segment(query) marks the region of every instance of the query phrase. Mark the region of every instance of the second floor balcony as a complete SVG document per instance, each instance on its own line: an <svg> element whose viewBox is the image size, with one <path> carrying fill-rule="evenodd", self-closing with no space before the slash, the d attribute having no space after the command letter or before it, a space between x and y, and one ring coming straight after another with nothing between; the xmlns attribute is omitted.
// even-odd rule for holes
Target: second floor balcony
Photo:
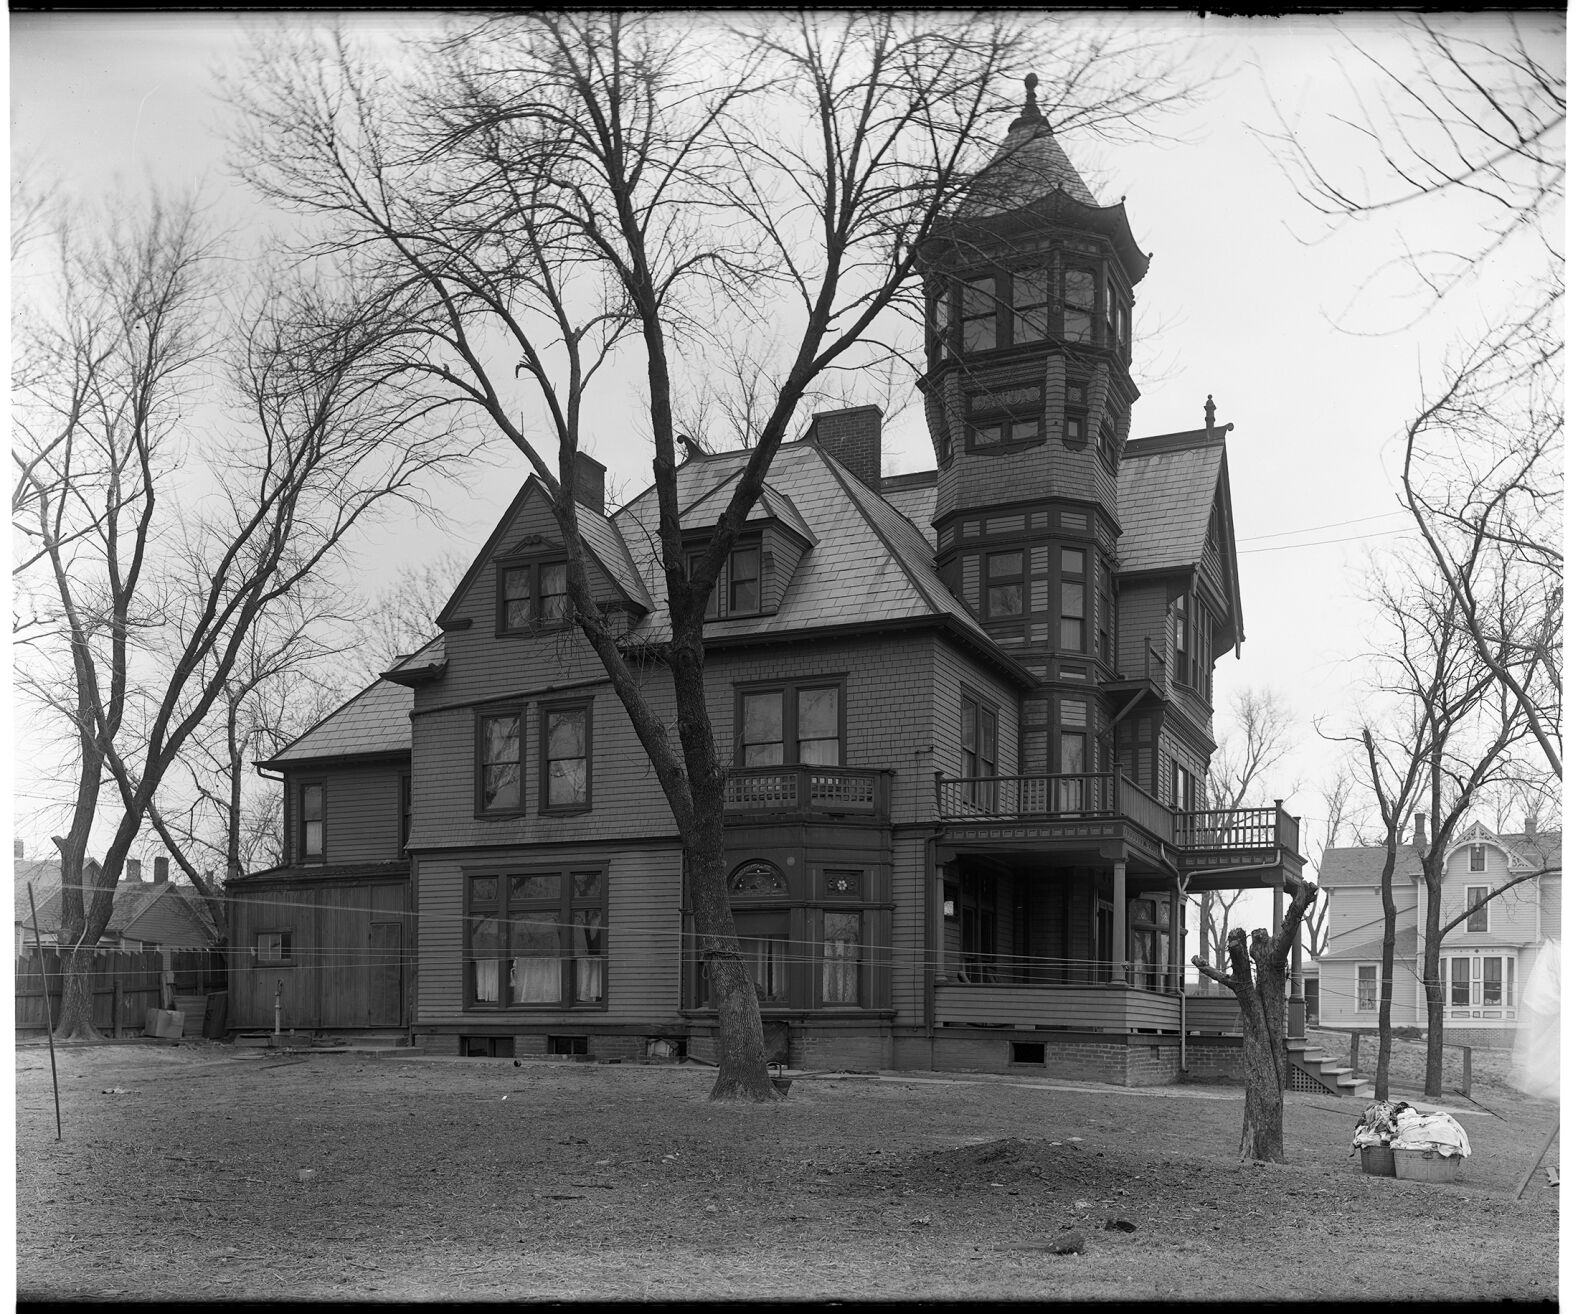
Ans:
<svg viewBox="0 0 1578 1314"><path fill-rule="evenodd" d="M1273 807L1182 811L1161 803L1120 772L978 777L937 777L937 819L954 823L1009 822L1044 823L1121 820L1138 826L1176 851L1182 870L1214 865L1218 862L1248 862L1258 857L1297 858L1300 824L1277 803Z"/></svg>
<svg viewBox="0 0 1578 1314"><path fill-rule="evenodd" d="M882 823L888 821L891 772L885 770L801 764L730 768L725 784L724 805L726 817L753 814L820 816L850 816Z"/></svg>

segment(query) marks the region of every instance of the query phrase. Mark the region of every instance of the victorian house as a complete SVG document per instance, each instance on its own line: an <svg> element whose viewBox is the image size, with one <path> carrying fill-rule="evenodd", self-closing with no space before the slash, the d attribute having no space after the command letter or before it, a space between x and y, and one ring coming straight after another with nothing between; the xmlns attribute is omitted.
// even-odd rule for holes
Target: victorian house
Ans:
<svg viewBox="0 0 1578 1314"><path fill-rule="evenodd" d="M930 316L924 394L936 469L883 478L880 413L872 406L820 414L777 454L751 518L720 579L707 628L711 720L730 762L727 838L734 914L774 1044L798 1066L1034 1070L1138 1084L1233 1066L1237 1004L1183 996L1183 895L1205 889L1283 885L1298 876L1297 821L1277 807L1211 814L1198 805L1212 750L1212 670L1243 638L1224 426L1207 403L1202 427L1142 437L1131 434L1130 328L1135 293L1148 268L1121 205L1099 205L1036 110L1034 93L923 259ZM435 1052L709 1055L717 1023L693 949L675 822L600 664L568 620L563 546L541 485L529 478L443 609L435 640L279 757L291 850L283 868L232 885L292 889L255 926L237 902L238 975L259 973L259 1000L316 970L307 952L398 971L402 1028ZM651 491L614 510L604 505L603 468L582 454L575 493L598 605L625 618L624 645L658 707L671 703L665 667L648 657L668 632ZM388 876L407 892L335 945L289 920L287 906L310 912L305 892L379 885ZM725 504L745 454L692 452L678 470L683 525L703 538ZM402 928L398 956L368 936L378 918Z"/></svg>
<svg viewBox="0 0 1578 1314"><path fill-rule="evenodd" d="M1476 821L1459 835L1443 862L1441 923L1458 923L1443 935L1438 972L1444 991L1443 1033L1447 1043L1510 1049L1517 1037L1525 991L1535 979L1543 948L1549 966L1561 937L1561 832L1538 831L1531 821L1522 832L1498 834ZM1328 849L1322 860L1321 886L1329 891L1329 941L1318 962L1322 1024L1351 1032L1378 1029L1384 924L1380 885L1385 858L1384 847L1353 847ZM1392 885L1396 916L1391 1020L1393 1027L1426 1027L1423 923L1426 895L1420 850L1424 845L1424 816L1416 817L1416 842L1399 845Z"/></svg>

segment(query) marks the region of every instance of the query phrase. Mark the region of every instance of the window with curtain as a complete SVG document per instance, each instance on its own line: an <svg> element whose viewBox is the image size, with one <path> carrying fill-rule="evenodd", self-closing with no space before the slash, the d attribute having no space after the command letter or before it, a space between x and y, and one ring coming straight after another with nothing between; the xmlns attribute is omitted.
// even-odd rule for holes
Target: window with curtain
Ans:
<svg viewBox="0 0 1578 1314"><path fill-rule="evenodd" d="M602 869L467 874L466 890L468 1007L551 1007L598 1006L604 1003L607 955L605 886L606 874Z"/></svg>

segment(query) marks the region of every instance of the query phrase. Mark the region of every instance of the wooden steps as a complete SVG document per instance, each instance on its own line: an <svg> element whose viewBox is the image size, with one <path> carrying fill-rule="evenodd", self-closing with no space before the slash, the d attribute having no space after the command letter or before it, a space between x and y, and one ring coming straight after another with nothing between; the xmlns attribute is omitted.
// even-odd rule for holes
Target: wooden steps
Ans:
<svg viewBox="0 0 1578 1314"><path fill-rule="evenodd" d="M1373 1098L1373 1086L1358 1075L1340 1059L1323 1052L1313 1041L1288 1039L1286 1043L1290 1074L1294 1071L1301 1073L1319 1089L1341 1097L1356 1096L1360 1098Z"/></svg>

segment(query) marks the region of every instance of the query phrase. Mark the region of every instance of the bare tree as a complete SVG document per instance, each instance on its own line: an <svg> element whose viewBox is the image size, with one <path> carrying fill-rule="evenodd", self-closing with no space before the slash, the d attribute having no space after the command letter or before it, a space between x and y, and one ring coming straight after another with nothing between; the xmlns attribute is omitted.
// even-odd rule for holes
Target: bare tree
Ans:
<svg viewBox="0 0 1578 1314"><path fill-rule="evenodd" d="M1239 1002L1244 1027L1243 1048L1246 1099L1239 1157L1245 1160L1286 1162L1283 1143L1284 1070L1286 1066L1288 959L1305 913L1317 890L1311 882L1299 882L1274 938L1263 928L1248 934L1241 928L1232 929L1228 938L1229 970L1221 970L1197 956L1193 964L1205 976L1230 989Z"/></svg>
<svg viewBox="0 0 1578 1314"><path fill-rule="evenodd" d="M1411 814L1422 820L1423 834L1412 837L1425 887L1425 905L1420 925L1428 1022L1426 1093L1440 1094L1444 1012L1438 962L1442 937L1441 900L1445 857L1460 823L1482 793L1504 781L1515 766L1514 747L1528 733L1525 723L1492 674L1476 661L1472 641L1459 623L1454 593L1422 571L1413 571L1395 585L1377 584L1375 597L1388 642L1377 652L1376 706L1354 733L1337 737L1358 747L1379 820L1385 852L1381 876L1383 943L1378 1021L1380 1049L1376 1085L1378 1099L1388 1091L1397 912L1392 891L1401 848L1410 842L1407 823Z"/></svg>
<svg viewBox="0 0 1578 1314"><path fill-rule="evenodd" d="M62 864L63 1035L94 1035L86 967L109 918L123 864L169 771L215 707L258 626L334 565L349 534L387 507L420 503L422 485L462 457L434 404L402 386L387 361L389 301L365 298L352 278L329 285L279 278L257 286L251 300L229 312L218 288L219 259L191 203L167 206L155 200L141 212L127 204L59 219L50 275L18 322L34 369L14 383L17 588L33 608L18 687L72 727L77 771L71 825L56 841ZM112 837L91 881L85 863L95 819L118 804Z"/></svg>
<svg viewBox="0 0 1578 1314"><path fill-rule="evenodd" d="M1561 648L1564 608L1564 557L1561 550L1563 419L1559 362L1561 346L1555 327L1542 318L1501 328L1481 340L1406 428L1403 476L1404 499L1439 575L1455 598L1458 620L1472 641L1476 655L1524 717L1553 776L1562 778L1561 701Z"/></svg>
<svg viewBox="0 0 1578 1314"><path fill-rule="evenodd" d="M1413 59L1395 62L1353 38L1348 101L1338 122L1355 138L1339 164L1314 159L1295 125L1283 119L1271 139L1277 157L1307 203L1330 224L1385 218L1398 224L1407 247L1397 260L1420 318L1471 290L1489 328L1448 363L1404 428L1403 499L1482 663L1517 705L1554 776L1561 778L1560 643L1563 609L1561 529L1564 262L1560 240L1565 190L1563 20L1556 14L1498 13L1483 15L1418 15L1405 19Z"/></svg>
<svg viewBox="0 0 1578 1314"><path fill-rule="evenodd" d="M311 581L294 596L283 600L276 612L261 619L247 636L215 702L215 715L191 735L175 771L167 773L157 800L149 805L148 819L183 872L206 901L219 927L227 925L225 896L208 874L217 866L226 881L282 858L277 789L257 786L254 763L282 748L332 711L346 696L335 661L344 651L344 638L336 642L338 591L313 588Z"/></svg>
<svg viewBox="0 0 1578 1314"><path fill-rule="evenodd" d="M705 605L780 445L823 376L891 355L892 314L920 304L916 249L941 226L995 137L1002 75L1037 68L1054 128L1119 133L1184 94L1173 75L1175 51L1090 26L882 12L742 19L607 12L516 14L480 19L413 53L417 76L403 82L334 35L325 43L265 42L231 94L247 121L237 145L240 168L261 195L312 217L319 255L352 261L404 299L410 370L431 388L469 401L522 453L549 495L568 559L568 591L575 624L604 667L660 783L685 844L686 891L721 1028L716 1098L772 1099L755 992L739 952L724 878L723 768L706 705L702 627ZM650 436L668 638L661 651L678 713L673 729L589 592L572 472L586 435L583 409L615 360L636 359L645 384L640 425ZM749 455L697 562L688 562L677 497L677 408L686 405L685 384L737 342L758 347L735 411ZM535 398L529 424L511 395L519 376Z"/></svg>

